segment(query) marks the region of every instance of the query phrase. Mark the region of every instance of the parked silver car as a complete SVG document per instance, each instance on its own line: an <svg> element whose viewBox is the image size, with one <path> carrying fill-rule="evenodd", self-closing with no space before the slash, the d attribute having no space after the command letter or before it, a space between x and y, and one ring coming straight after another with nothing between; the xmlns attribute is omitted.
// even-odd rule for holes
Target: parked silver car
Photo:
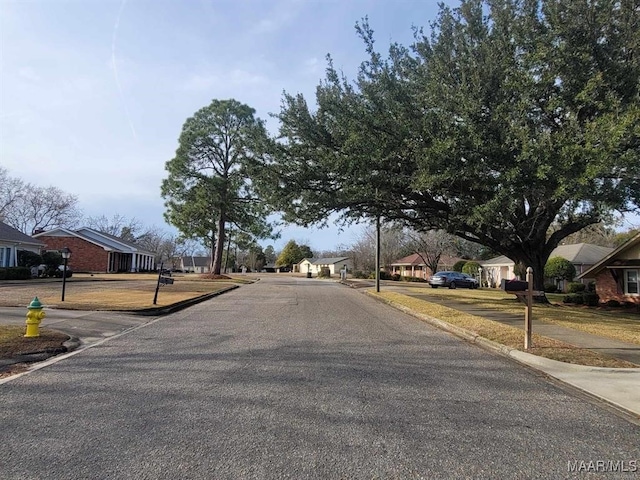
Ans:
<svg viewBox="0 0 640 480"><path fill-rule="evenodd" d="M442 271L435 274L428 280L432 288L447 287L453 289L460 287L464 287L472 289L478 288L479 284L478 280L468 274L452 271Z"/></svg>

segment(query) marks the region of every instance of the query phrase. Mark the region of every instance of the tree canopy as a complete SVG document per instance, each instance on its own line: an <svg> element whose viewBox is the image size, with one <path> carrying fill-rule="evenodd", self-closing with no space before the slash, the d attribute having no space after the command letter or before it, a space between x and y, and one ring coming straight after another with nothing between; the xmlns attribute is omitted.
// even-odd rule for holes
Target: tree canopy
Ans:
<svg viewBox="0 0 640 480"><path fill-rule="evenodd" d="M291 266L298 263L305 258L313 258L313 253L308 245L298 245L296 241L290 240L280 253L275 262L276 266Z"/></svg>
<svg viewBox="0 0 640 480"><path fill-rule="evenodd" d="M225 240L226 225L235 225L240 231L249 232L260 239L272 235L272 226L266 219L269 213L266 204L257 196L246 168L248 160L256 154L260 154L266 143L267 136L262 121L254 116L255 110L235 100L213 100L211 104L201 109L185 122L179 140L179 145L174 158L166 163L168 177L162 182L161 192L166 201L166 220L178 228L186 238L201 238L212 248L212 261L211 270L215 275L220 273Z"/></svg>
<svg viewBox="0 0 640 480"><path fill-rule="evenodd" d="M285 218L303 225L325 222L331 213L340 212L344 221L377 216L404 223L416 230L438 228L487 247L541 273L552 250L568 235L607 219L613 212L637 211L640 200L640 107L639 95L640 61L640 12L632 0L571 1L567 0L463 0L457 9L442 7L429 35L418 29L411 48L392 44L386 59L374 49L374 35L366 20L357 27L369 55L353 82L336 72L329 58L326 79L316 88L316 109L310 108L304 96L285 94L280 114L280 141L272 144L272 154L259 161L272 203L285 213ZM536 287L542 287L543 275L535 275Z"/></svg>

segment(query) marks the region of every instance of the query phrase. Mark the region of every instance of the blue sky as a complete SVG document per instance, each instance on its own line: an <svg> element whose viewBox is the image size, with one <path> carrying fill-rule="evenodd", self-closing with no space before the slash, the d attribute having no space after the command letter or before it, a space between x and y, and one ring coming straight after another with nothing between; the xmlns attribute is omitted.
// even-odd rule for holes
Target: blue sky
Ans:
<svg viewBox="0 0 640 480"><path fill-rule="evenodd" d="M278 125L268 115L278 111L283 91L305 94L310 100L324 72L326 55L330 52L337 66L352 78L360 62L366 57L353 25L367 14L381 51L393 40L408 45L412 39L411 25L427 26L437 14L437 1L428 0L123 0L0 0L0 163L12 175L46 187L53 184L77 196L85 216L112 216L116 213L171 230L163 221L164 205L159 193L165 162L173 157L182 125L189 116L215 99L234 98L253 107L273 132ZM282 239L273 243L278 248L291 239L308 241L314 249L330 249L339 244L353 243L355 228L340 233L337 228L307 230L293 227L284 229Z"/></svg>
<svg viewBox="0 0 640 480"><path fill-rule="evenodd" d="M119 214L171 230L163 221L164 206L159 191L166 161L173 157L182 125L189 116L215 99L234 98L253 107L273 133L278 125L268 114L278 112L283 92L302 93L311 101L317 84L324 75L325 56L330 53L336 65L352 79L360 62L366 58L361 40L357 36L353 26L366 15L374 29L379 49L384 52L391 41L410 44L413 25L427 27L437 14L437 1L431 0L63 0L0 0L0 163L12 175L45 187L53 184L77 196L86 216ZM305 229L290 227L283 230L281 239L273 243L278 250L290 239L307 242L316 251L352 243L360 228ZM447 0L448 5L458 5L457 0Z"/></svg>

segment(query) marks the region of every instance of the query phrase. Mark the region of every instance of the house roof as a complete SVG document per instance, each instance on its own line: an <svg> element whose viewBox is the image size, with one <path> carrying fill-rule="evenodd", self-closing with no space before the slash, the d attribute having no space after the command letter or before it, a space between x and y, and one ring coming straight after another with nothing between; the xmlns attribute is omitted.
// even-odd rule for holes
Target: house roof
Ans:
<svg viewBox="0 0 640 480"><path fill-rule="evenodd" d="M297 264L299 265L306 261L312 264L313 264L316 259L314 258L304 258Z"/></svg>
<svg viewBox="0 0 640 480"><path fill-rule="evenodd" d="M321 258L317 259L312 262L315 265L331 265L339 263L344 261L349 260L349 257L329 257L325 258Z"/></svg>
<svg viewBox="0 0 640 480"><path fill-rule="evenodd" d="M210 257L204 256L181 256L183 267L208 267L210 264Z"/></svg>
<svg viewBox="0 0 640 480"><path fill-rule="evenodd" d="M575 265L592 265L599 261L614 250L613 248L584 243L578 243L580 244L561 245L555 248L551 253L549 258L556 257L562 257L569 261ZM500 266L513 265L515 262L506 256L502 255L483 261L478 262L484 267L487 266Z"/></svg>
<svg viewBox="0 0 640 480"><path fill-rule="evenodd" d="M509 258L503 255L502 255L483 261L479 261L480 265L484 267L487 266L496 266L513 265L515 262Z"/></svg>
<svg viewBox="0 0 640 480"><path fill-rule="evenodd" d="M415 253L397 260L391 264L392 266L411 265L424 265L424 261L422 259L419 254Z"/></svg>
<svg viewBox="0 0 640 480"><path fill-rule="evenodd" d="M416 266L421 265L425 265L425 263L418 253L415 253L408 256L402 258L390 264L390 266L404 266L411 265ZM439 265L451 266L461 259L458 257L454 257L447 255L442 255L440 258Z"/></svg>
<svg viewBox="0 0 640 480"><path fill-rule="evenodd" d="M122 253L138 253L150 255L154 256L154 253L145 250L135 243L120 238L115 236L104 233L85 227L74 231L62 228L57 228L34 235L34 237L46 237L50 236L71 237L76 237L101 247L107 251L114 251Z"/></svg>
<svg viewBox="0 0 640 480"><path fill-rule="evenodd" d="M580 244L561 245L552 251L550 257L558 256L566 259L575 264L593 265L615 250L613 248L584 243L578 243Z"/></svg>
<svg viewBox="0 0 640 480"><path fill-rule="evenodd" d="M38 241L31 236L27 235L5 223L0 221L0 241L5 242L19 244L26 244L36 246L43 246L44 244Z"/></svg>
<svg viewBox="0 0 640 480"><path fill-rule="evenodd" d="M578 276L577 278L593 277L606 267L613 264L619 255L640 244L640 232L638 234L616 249L611 252L590 268ZM624 263L634 264L635 260L628 260Z"/></svg>

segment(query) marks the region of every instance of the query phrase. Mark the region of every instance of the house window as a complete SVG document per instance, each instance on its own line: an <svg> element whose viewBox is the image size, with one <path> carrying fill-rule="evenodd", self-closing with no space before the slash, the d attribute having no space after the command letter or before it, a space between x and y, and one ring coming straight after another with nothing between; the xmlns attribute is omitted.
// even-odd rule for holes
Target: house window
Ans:
<svg viewBox="0 0 640 480"><path fill-rule="evenodd" d="M631 295L638 295L640 291L639 288L639 270L625 270L625 293Z"/></svg>
<svg viewBox="0 0 640 480"><path fill-rule="evenodd" d="M3 248L5 247L0 247L0 267L5 267L6 257L8 256L7 253L4 253L9 249Z"/></svg>

